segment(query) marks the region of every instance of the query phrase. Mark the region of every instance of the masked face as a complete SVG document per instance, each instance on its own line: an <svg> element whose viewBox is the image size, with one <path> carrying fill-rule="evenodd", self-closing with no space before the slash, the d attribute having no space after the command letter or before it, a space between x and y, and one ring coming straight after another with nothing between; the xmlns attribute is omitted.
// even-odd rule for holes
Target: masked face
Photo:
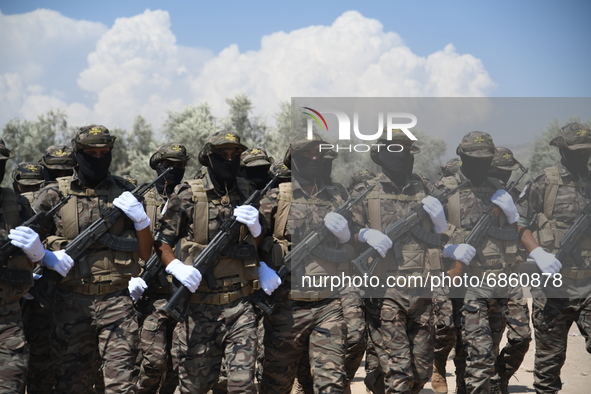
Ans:
<svg viewBox="0 0 591 394"><path fill-rule="evenodd" d="M214 177L224 182L229 183L234 181L238 175L240 170L240 164L239 155L230 159L225 158L218 154L212 153L209 157L209 165L208 167Z"/></svg>
<svg viewBox="0 0 591 394"><path fill-rule="evenodd" d="M325 161L322 154L318 152L318 147L310 150L294 152L292 156L292 170L293 176L297 178L299 182L310 183L314 183L322 178L324 162Z"/></svg>
<svg viewBox="0 0 591 394"><path fill-rule="evenodd" d="M76 153L76 158L78 165L78 177L83 184L91 188L96 186L100 183L107 177L112 158L111 150L109 149L99 154L89 149L78 150Z"/></svg>
<svg viewBox="0 0 591 394"><path fill-rule="evenodd" d="M5 173L6 164L6 160L0 160L0 184L3 181Z"/></svg>
<svg viewBox="0 0 591 394"><path fill-rule="evenodd" d="M257 189L260 190L264 188L270 179L268 170L270 166L264 165L249 167L244 167L241 172L244 177L249 180L255 183Z"/></svg>
<svg viewBox="0 0 591 394"><path fill-rule="evenodd" d="M405 149L400 152L390 152L386 150L381 150L378 153L378 158L383 171L393 182L399 186L403 186L407 184L412 173L414 162L414 155L410 154L410 149Z"/></svg>
<svg viewBox="0 0 591 394"><path fill-rule="evenodd" d="M582 177L588 175L588 163L590 155L590 152L585 150L577 151L562 148L560 149L561 157L561 163L574 175Z"/></svg>
<svg viewBox="0 0 591 394"><path fill-rule="evenodd" d="M491 164L493 158L477 158L471 157L460 153L460 157L462 162L461 170L464 175L468 178L473 185L477 186L483 183L487 179Z"/></svg>
<svg viewBox="0 0 591 394"><path fill-rule="evenodd" d="M181 167L172 167L171 171L164 175L164 177L160 179L156 182L155 186L159 194L171 195L173 193L175 186L181 183L185 173L184 165ZM167 163L159 163L156 167L157 174L160 175L168 168Z"/></svg>

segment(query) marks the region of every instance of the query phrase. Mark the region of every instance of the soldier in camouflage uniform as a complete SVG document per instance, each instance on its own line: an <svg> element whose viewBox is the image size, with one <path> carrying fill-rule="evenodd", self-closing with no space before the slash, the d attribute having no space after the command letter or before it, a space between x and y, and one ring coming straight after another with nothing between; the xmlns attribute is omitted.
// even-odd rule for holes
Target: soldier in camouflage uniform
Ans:
<svg viewBox="0 0 591 394"><path fill-rule="evenodd" d="M56 214L46 231L50 234L46 240L48 247L61 253L64 259L69 257L61 249L89 225L98 219L105 209L116 206L126 214L119 218L110 229L110 235L127 239L131 247L137 241L137 251L118 250L98 242L89 248L86 258L90 275L83 276L81 272L84 261L76 262L74 269L65 270L53 304L52 358L54 362L56 392L69 392L76 393L89 391L96 370L95 357L101 358L104 377L105 392L136 392L137 369L135 365L138 351L138 326L128 288L129 279L139 273L138 257L145 260L150 257L153 240L149 227L150 222L141 203L128 191L134 188L130 183L108 172L115 139L104 126L92 125L79 128L72 142L78 166L73 176L61 178L43 188L34 205L35 211L48 211L60 201L60 194L74 196Z"/></svg>
<svg viewBox="0 0 591 394"><path fill-rule="evenodd" d="M502 393L507 393L509 380L519 368L528 350L531 341L530 318L529 309L521 287L517 286L508 288L509 293L506 313L507 339L507 343L504 348L500 351L497 361L498 375L492 382L493 385L498 385ZM501 180L506 186L509 182L512 172L519 169L521 165L514 157L513 153L509 148L497 146L495 156L493 160L489 176ZM513 188L513 197L521 214L521 209L518 201L519 197L519 192L517 188ZM520 260L524 260L523 259L520 252Z"/></svg>
<svg viewBox="0 0 591 394"><path fill-rule="evenodd" d="M393 245L392 240L382 232L421 203L428 214L420 226L426 231L440 234L448 230L442 204L430 195L434 186L426 179L412 173L414 157L421 150L400 130L392 130L390 140L385 129L371 152L372 161L381 166L383 172L368 182L375 187L362 202L353 208L353 219L359 230L357 240L374 248L382 257L373 274L384 279L389 275L400 277L425 276L429 272L436 273L441 271L441 245L431 246L409 235L397 241L401 255L389 250ZM372 290L367 302L367 315L369 338L379 359L380 380L373 382L373 391L383 386L386 392L420 392L431 375L433 348L432 301L430 291L417 287L410 286L403 288L392 287ZM390 152L385 146L398 143L404 149L400 152ZM353 195L361 193L365 190L365 185L360 184L355 187ZM367 245L360 245L364 250Z"/></svg>
<svg viewBox="0 0 591 394"><path fill-rule="evenodd" d="M43 165L43 171L44 179L48 182L56 181L57 178L61 177L72 176L76 162L74 151L70 146L64 145L52 145L45 150L43 157L38 163Z"/></svg>
<svg viewBox="0 0 591 394"><path fill-rule="evenodd" d="M575 321L586 341L586 350L591 353L591 239L588 228L576 249L579 258L577 262L573 253L569 255L561 261L556 260L554 255L543 250L556 252L563 237L591 200L591 179L588 168L588 162L591 151L591 130L586 125L574 122L564 126L550 144L559 148L561 157L560 163L545 169L532 183L528 199L528 217L521 223L525 225L534 217L533 230L535 241L542 247L534 248L525 246L542 273L562 276L552 276L552 286L532 286L533 306L532 313L536 348L534 370L534 387L537 393L555 393L562 388L560 372L565 360L569 329ZM556 284L563 285L559 288L555 288Z"/></svg>
<svg viewBox="0 0 591 394"><path fill-rule="evenodd" d="M458 252L463 250L447 244L444 249L443 256L462 266L462 271L469 276L481 277L486 274L508 274L516 271L517 235L515 229L519 214L511 196L501 187L505 186L496 179L487 177L494 156L495 148L491 135L483 132L471 132L464 136L456 151L462 162L460 169L455 175L443 178L436 184L439 188L456 186L467 178L470 182L468 186L449 197L447 205L447 218L454 227L451 244L463 242L475 223L488 209L491 202L500 208L500 214L493 219L493 225L506 235L504 240L488 236L480 250L478 259L473 259L476 252L472 246L467 245L472 250L462 258L458 258ZM507 302L507 289L496 282L492 285L485 281L480 287L468 287L465 292L462 310L461 333L463 348L458 345L456 351L466 351L465 384L465 392L489 392L490 384L497 371L496 367L499 345L506 320L505 313ZM456 364L457 374L462 374L462 366ZM458 392L464 392L464 388L458 385Z"/></svg>
<svg viewBox="0 0 591 394"><path fill-rule="evenodd" d="M314 393L343 392L346 379L345 367L346 329L340 299L330 289L305 287L299 282L303 275L315 276L335 275L348 265L348 261L330 262L311 255L305 267L299 267L287 277L276 293L276 308L270 316L265 316L265 358L260 393L290 393L302 356L307 355L310 361L313 383ZM331 232L319 247L329 250L341 250L351 237L347 220L333 211L346 200L343 189L325 185L322 178L323 154L318 150L322 140L316 133L311 141L304 135L298 135L292 140L284 161L292 171L292 182L281 183L278 188L272 190L261 203L261 210L272 231L268 234L275 239L274 247L279 251L278 255L287 253L291 248L291 243L296 244L320 223L324 223ZM282 257L266 261L277 270L282 265Z"/></svg>
<svg viewBox="0 0 591 394"><path fill-rule="evenodd" d="M41 187L41 186L44 181L43 173L42 172L43 168L40 164L29 162L22 162L17 165L12 172L13 188L16 193L22 195L32 204Z"/></svg>
<svg viewBox="0 0 591 394"><path fill-rule="evenodd" d="M230 393L255 393L254 375L256 354L257 331L255 311L247 296L252 292L251 281L261 274L256 247L263 235L257 208L242 204L254 190L251 183L237 176L240 169L240 154L248 148L240 143L240 137L233 132L221 131L211 135L199 155L199 162L208 168L203 179L192 180L180 186L170 198L159 224L159 230L156 236L156 250L166 267L166 272L172 275L193 293L186 321L176 326L173 338L173 362L178 371L180 393L207 393L217 381L223 357L227 366L228 378L227 388ZM193 261L215 236L223 222L233 216L246 226L241 227L240 240L236 243L249 257L222 256L209 271L201 273L192 266ZM178 242L179 258L172 252ZM202 274L207 279L201 282Z"/></svg>
<svg viewBox="0 0 591 394"><path fill-rule="evenodd" d="M448 294L449 288L440 287L435 289L433 314L435 330L435 337L433 373L431 379L431 384L433 391L437 394L444 394L448 392L446 376L446 365L448 357L452 349L456 348L454 359L455 364L459 366L458 370L464 371L465 361L465 352L462 351L461 340L459 329L461 322L461 315L460 310L463 299L449 299ZM448 160L441 168L439 179L453 175L458 172L462 163L460 159L458 157ZM463 373L455 375L458 382L458 386L463 387ZM460 346L456 346L459 342Z"/></svg>
<svg viewBox="0 0 591 394"><path fill-rule="evenodd" d="M33 283L32 271L36 263L44 265L48 268L62 273L71 265L58 255L44 249L39 236L34 230L20 225L32 216L33 212L29 203L25 198L17 194L11 188L0 188L0 238L3 244L8 242L20 249L10 255L0 257L0 390L4 393L21 393L25 391L24 382L27 375L29 348L25 339L21 309L19 301L27 292ZM11 153L7 148L4 142L0 137L0 183L4 177L6 162L11 157Z"/></svg>
<svg viewBox="0 0 591 394"><path fill-rule="evenodd" d="M143 294L147 302L141 302L142 319L140 321L140 352L141 356L138 393L173 393L178 383L178 377L172 365L171 349L173 332L176 325L176 320L170 317L163 309L172 293L172 278L169 274L170 285L158 288L156 283L147 284L140 278L133 278L130 287L130 293L134 302ZM173 143L167 143L159 146L149 160L150 166L159 175L168 168L173 167L145 196L146 211L151 221L151 230L155 231L154 225L158 222L165 204L177 185L181 183L185 173L185 168L190 158L184 145ZM155 288L151 288L144 294L144 290L150 285Z"/></svg>

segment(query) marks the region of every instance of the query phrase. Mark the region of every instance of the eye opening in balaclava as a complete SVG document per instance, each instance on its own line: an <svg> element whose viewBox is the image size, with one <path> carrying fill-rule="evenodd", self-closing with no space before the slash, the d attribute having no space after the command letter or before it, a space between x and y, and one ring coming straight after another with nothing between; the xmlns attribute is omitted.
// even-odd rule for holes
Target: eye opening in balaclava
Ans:
<svg viewBox="0 0 591 394"><path fill-rule="evenodd" d="M84 153L83 149L79 149L76 153L76 160L78 164L78 169L77 173L80 180L84 185L93 188L105 180L109 173L109 169L112 159L112 152L110 149L103 157L95 157L88 154Z"/></svg>
<svg viewBox="0 0 591 394"><path fill-rule="evenodd" d="M304 152L294 151L291 157L292 162L291 164L292 174L301 184L316 184L323 179L322 178L325 161L322 154L319 154L312 156L308 153Z"/></svg>

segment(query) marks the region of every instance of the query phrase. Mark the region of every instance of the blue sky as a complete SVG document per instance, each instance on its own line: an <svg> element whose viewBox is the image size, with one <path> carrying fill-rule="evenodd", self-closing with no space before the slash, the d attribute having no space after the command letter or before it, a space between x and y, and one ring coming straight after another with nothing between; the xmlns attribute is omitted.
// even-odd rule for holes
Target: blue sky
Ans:
<svg viewBox="0 0 591 394"><path fill-rule="evenodd" d="M591 92L590 60L591 24L591 2L585 0L555 1L541 0L501 1L304 1L296 2L104 1L100 2L0 0L0 126L13 117L35 118L35 114L56 106L64 109L74 123L99 117L127 128L139 113L158 127L164 116L153 114L207 100L216 112L223 113L223 99L241 91L249 94L261 114L271 119L276 108L273 103L294 96L316 95L359 96L367 95L541 97L589 97ZM360 75L360 83L350 84L351 75ZM50 14L34 13L40 8L56 11ZM361 41L348 46L347 40L357 36ZM366 52L362 40L366 38L369 44ZM344 14L352 9L358 13Z"/></svg>

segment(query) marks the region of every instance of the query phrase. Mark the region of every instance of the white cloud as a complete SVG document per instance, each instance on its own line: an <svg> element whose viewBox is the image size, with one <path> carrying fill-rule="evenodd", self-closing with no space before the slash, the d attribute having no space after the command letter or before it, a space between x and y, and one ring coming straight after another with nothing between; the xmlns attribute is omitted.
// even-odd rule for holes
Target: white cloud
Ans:
<svg viewBox="0 0 591 394"><path fill-rule="evenodd" d="M225 99L244 92L250 96L258 114L264 114L271 122L280 102L296 96L487 96L495 86L481 61L470 54L459 54L452 44L426 57L415 55L397 33L384 31L381 23L353 11L345 12L329 26L311 26L289 32L278 32L262 37L260 50L241 52L237 45L231 45L216 55L205 49L177 46L168 12L147 10L143 13L129 18L118 18L110 29L98 23L72 20L54 11L38 10L32 13L10 16L0 15L0 123L16 116L31 118L57 106L67 112L71 125L95 122L114 127L130 128L136 115L143 115L157 130L165 119L167 110L180 110L183 106L208 101L216 115L224 115L227 110Z"/></svg>

